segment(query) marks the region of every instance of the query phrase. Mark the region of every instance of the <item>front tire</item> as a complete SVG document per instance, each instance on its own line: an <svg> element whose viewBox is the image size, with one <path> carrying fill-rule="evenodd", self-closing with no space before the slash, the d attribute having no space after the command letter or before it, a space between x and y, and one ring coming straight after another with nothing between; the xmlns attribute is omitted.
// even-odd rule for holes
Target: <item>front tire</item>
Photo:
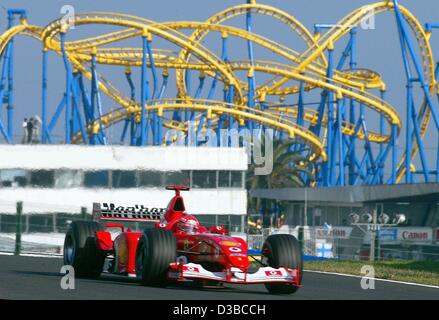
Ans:
<svg viewBox="0 0 439 320"><path fill-rule="evenodd" d="M176 239L174 235L171 231L160 229L146 229L143 233L139 240L136 252L136 276L141 279L141 284L145 286L166 286L166 277L169 266L170 263L176 261Z"/></svg>
<svg viewBox="0 0 439 320"><path fill-rule="evenodd" d="M300 270L299 281L300 286L302 279L303 261L302 254L299 242L294 236L287 234L276 234L268 237L264 243L262 251L263 255L268 260L268 265L274 268L285 267L293 269L297 268ZM296 292L299 287L295 285L287 283L270 283L265 285L268 291L272 294L291 294Z"/></svg>
<svg viewBox="0 0 439 320"><path fill-rule="evenodd" d="M103 269L106 255L105 253L98 249L96 242L96 231L102 231L103 229L96 221L73 221L70 225L65 237L64 246L64 264L73 266L75 271L75 277L95 278L99 277Z"/></svg>

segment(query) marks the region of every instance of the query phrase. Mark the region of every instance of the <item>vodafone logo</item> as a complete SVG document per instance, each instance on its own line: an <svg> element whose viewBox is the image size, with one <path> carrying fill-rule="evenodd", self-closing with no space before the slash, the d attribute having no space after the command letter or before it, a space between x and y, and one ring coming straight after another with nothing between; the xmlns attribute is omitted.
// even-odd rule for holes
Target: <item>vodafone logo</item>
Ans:
<svg viewBox="0 0 439 320"><path fill-rule="evenodd" d="M228 247L229 251L236 253L242 252L242 249L237 247L229 247L229 249Z"/></svg>

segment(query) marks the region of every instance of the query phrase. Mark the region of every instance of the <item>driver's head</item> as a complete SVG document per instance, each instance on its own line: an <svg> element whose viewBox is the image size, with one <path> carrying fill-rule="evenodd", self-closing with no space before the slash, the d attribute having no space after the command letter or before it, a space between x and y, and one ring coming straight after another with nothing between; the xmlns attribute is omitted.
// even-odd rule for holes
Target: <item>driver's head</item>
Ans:
<svg viewBox="0 0 439 320"><path fill-rule="evenodd" d="M184 215L179 221L177 224L177 230L182 232L189 233L195 233L199 232L200 228L200 224L196 218L190 215Z"/></svg>

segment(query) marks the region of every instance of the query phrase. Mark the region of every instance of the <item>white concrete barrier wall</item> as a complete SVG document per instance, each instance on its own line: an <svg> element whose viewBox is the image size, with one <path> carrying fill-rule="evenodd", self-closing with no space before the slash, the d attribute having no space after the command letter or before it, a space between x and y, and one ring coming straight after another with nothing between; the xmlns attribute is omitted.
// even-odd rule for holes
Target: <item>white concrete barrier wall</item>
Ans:
<svg viewBox="0 0 439 320"><path fill-rule="evenodd" d="M22 188L6 188L0 190L0 213L12 214L16 214L16 204L19 200L23 202L23 214L31 214L59 212L76 214L80 212L81 207L86 207L88 212L91 212L93 202L101 202L114 203L117 205L143 205L148 207L165 208L173 195L174 191L150 188L128 189L86 189L82 188L64 189ZM182 192L185 202L187 212L193 214L220 215L246 215L247 199L246 190L242 189L193 189L186 192Z"/></svg>
<svg viewBox="0 0 439 320"><path fill-rule="evenodd" d="M118 146L86 146L64 145L0 145L0 169L57 169L62 168L82 170L148 170L167 171L190 170L247 170L247 155L244 148L181 147L140 147Z"/></svg>

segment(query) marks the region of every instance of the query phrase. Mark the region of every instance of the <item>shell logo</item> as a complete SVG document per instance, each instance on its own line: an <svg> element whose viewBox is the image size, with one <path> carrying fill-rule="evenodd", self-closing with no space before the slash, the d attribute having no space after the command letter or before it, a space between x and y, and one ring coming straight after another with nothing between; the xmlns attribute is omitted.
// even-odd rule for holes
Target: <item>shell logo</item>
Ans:
<svg viewBox="0 0 439 320"><path fill-rule="evenodd" d="M228 246L233 247L241 246L241 243L235 241L231 241L225 240L226 241L221 241L220 244L224 246Z"/></svg>

